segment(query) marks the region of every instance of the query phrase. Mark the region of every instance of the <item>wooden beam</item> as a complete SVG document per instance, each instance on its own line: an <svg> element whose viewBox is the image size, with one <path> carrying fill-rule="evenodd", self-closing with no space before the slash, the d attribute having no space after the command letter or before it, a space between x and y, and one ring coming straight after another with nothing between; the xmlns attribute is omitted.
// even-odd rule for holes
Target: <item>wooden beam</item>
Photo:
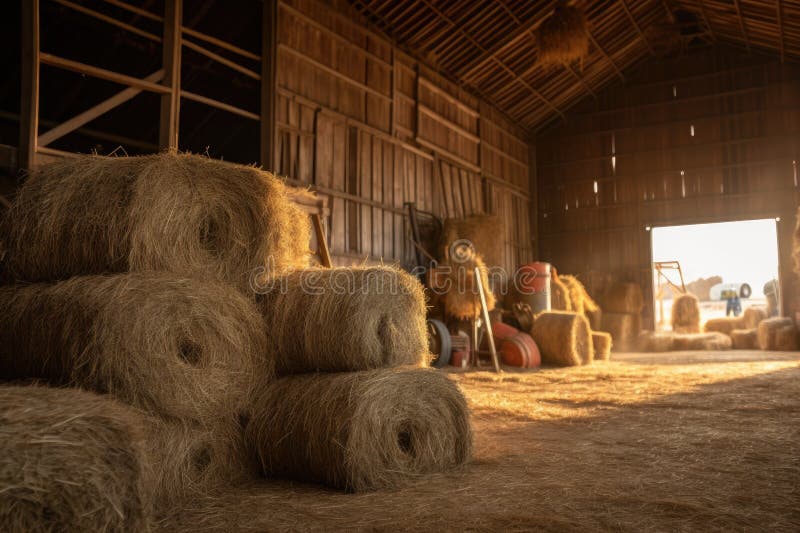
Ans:
<svg viewBox="0 0 800 533"><path fill-rule="evenodd" d="M617 65L612 58L592 35L590 27L587 27L587 34L594 47L597 48L611 65L622 82L625 84L626 80L621 70Z"/></svg>
<svg viewBox="0 0 800 533"><path fill-rule="evenodd" d="M779 44L781 64L785 62L785 45L784 32L782 10L781 0L776 0L776 10L777 20L779 31Z"/></svg>
<svg viewBox="0 0 800 533"><path fill-rule="evenodd" d="M142 89L134 87L129 87L83 112L67 120L39 136L37 142L39 146L46 146L58 139L82 126L124 103L130 100L142 92ZM163 79L164 71L161 69L143 79L149 82L158 83Z"/></svg>
<svg viewBox="0 0 800 533"><path fill-rule="evenodd" d="M734 0L734 2L737 13L739 23L741 32L744 38L746 46L748 53L751 53L749 38L746 29L743 17L739 0Z"/></svg>
<svg viewBox="0 0 800 533"><path fill-rule="evenodd" d="M49 65L120 84L139 88L143 90L164 94L168 94L170 90L162 85L132 76L127 75L75 61L67 59L47 53L39 52L40 63Z"/></svg>
<svg viewBox="0 0 800 533"><path fill-rule="evenodd" d="M261 67L260 112L261 116L260 127L260 165L267 170L273 171L277 168L274 158L277 118L277 99L276 95L277 87L276 69L277 65L277 34L278 0L264 0L262 9L261 40Z"/></svg>
<svg viewBox="0 0 800 533"><path fill-rule="evenodd" d="M220 101L188 91L182 90L180 94L183 98L207 105L242 117L257 121L261 121L261 115L254 113Z"/></svg>
<svg viewBox="0 0 800 533"><path fill-rule="evenodd" d="M120 21L115 18L67 0L52 0L55 2L73 10L115 26L134 34L138 35L154 42L160 42L162 38L157 35L146 31L132 25Z"/></svg>
<svg viewBox="0 0 800 533"><path fill-rule="evenodd" d="M261 78L260 74L237 63L211 51L204 47L188 40L182 38L182 45L203 55L244 75L256 80L260 80Z"/></svg>
<svg viewBox="0 0 800 533"><path fill-rule="evenodd" d="M712 41L716 43L717 39L714 33L710 23L710 19L708 18L703 0L698 0L699 5L701 13L703 19Z"/></svg>
<svg viewBox="0 0 800 533"><path fill-rule="evenodd" d="M35 164L37 145L39 102L39 71L40 61L39 38L39 0L22 1L21 37L22 35L21 50L22 61L21 70L20 135L18 155L18 168L29 169Z"/></svg>
<svg viewBox="0 0 800 533"><path fill-rule="evenodd" d="M566 120L564 113L560 110L548 99L540 92L519 76L509 67L502 61L494 55L491 55L491 59L498 64L504 72L511 76L513 80L524 87L559 115L564 120ZM428 0L421 0L426 6L434 12L437 16L448 24L454 30L460 33L477 48L484 54L488 53L487 49L478 42L451 19Z"/></svg>
<svg viewBox="0 0 800 533"><path fill-rule="evenodd" d="M178 147L181 81L180 76L181 67L182 13L182 0L166 0L164 22L163 51L164 84L169 91L161 97L159 140L159 145L162 150L176 151Z"/></svg>
<svg viewBox="0 0 800 533"><path fill-rule="evenodd" d="M621 3L625 12L639 35L646 45L652 56L656 54L654 50L641 29L639 25L636 21L634 17L627 4L626 0L621 0Z"/></svg>

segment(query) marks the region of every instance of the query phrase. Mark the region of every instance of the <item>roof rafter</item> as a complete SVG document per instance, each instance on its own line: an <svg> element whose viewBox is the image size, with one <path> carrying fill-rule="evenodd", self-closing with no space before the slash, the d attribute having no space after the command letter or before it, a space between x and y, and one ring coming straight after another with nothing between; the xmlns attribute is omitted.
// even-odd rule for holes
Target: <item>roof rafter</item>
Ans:
<svg viewBox="0 0 800 533"><path fill-rule="evenodd" d="M562 119L566 120L564 113L560 110L548 99L540 92L517 74L501 60L494 55L490 55L490 59L496 62L501 69L511 76L516 82L524 86L528 91L536 96L559 115ZM449 17L435 6L431 4L429 0L422 0L423 3L436 14L439 18L447 23L455 30L463 35L464 37L484 54L488 54L488 50L465 31Z"/></svg>
<svg viewBox="0 0 800 533"><path fill-rule="evenodd" d="M716 35L714 33L710 23L710 19L708 18L703 0L698 0L699 5L701 14L706 27L712 40L715 44L717 41Z"/></svg>
<svg viewBox="0 0 800 533"><path fill-rule="evenodd" d="M741 8L739 0L734 0L735 7L737 12L740 29L744 38L748 53L751 53L751 50L749 38L746 29L743 15L742 14Z"/></svg>
<svg viewBox="0 0 800 533"><path fill-rule="evenodd" d="M656 54L650 43L644 34L639 25L635 19L627 4L626 0L621 0L622 5L629 19L633 25L639 35L645 43L652 56Z"/></svg>

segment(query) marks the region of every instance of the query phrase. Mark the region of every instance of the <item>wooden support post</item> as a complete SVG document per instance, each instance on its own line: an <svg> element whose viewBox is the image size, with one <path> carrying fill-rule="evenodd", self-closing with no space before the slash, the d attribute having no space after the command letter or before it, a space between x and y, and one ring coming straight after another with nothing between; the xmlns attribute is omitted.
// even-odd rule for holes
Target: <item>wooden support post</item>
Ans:
<svg viewBox="0 0 800 533"><path fill-rule="evenodd" d="M263 0L262 17L261 84L261 114L260 137L260 162L263 168L272 171L276 169L275 153L276 130L277 121L276 112L276 101L277 81L276 77L277 55L277 32L278 0Z"/></svg>
<svg viewBox="0 0 800 533"><path fill-rule="evenodd" d="M29 169L34 166L37 147L39 100L39 0L28 0L22 2L22 10L21 33L22 39L21 48L22 54L21 77L21 96L20 137L18 155L18 168Z"/></svg>
<svg viewBox="0 0 800 533"><path fill-rule="evenodd" d="M178 149L181 82L180 77L181 64L182 14L182 0L166 0L164 21L163 52L164 85L170 89L169 93L162 96L161 103L159 141L159 149L174 151Z"/></svg>
<svg viewBox="0 0 800 533"><path fill-rule="evenodd" d="M311 216L317 242L317 251L322 267L329 268L333 267L326 236L321 218L319 213L313 213Z"/></svg>

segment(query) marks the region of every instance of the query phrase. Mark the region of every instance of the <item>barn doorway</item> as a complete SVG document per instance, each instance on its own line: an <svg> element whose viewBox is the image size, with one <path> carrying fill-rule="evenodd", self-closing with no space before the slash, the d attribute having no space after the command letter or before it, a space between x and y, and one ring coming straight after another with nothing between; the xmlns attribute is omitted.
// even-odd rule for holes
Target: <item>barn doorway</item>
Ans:
<svg viewBox="0 0 800 533"><path fill-rule="evenodd" d="M700 299L701 324L710 319L741 313L749 306L765 306L776 312L780 307L777 227L775 218L753 220L655 227L651 229L652 248L654 311L656 330L670 330L672 298L681 286L681 274L687 290Z"/></svg>

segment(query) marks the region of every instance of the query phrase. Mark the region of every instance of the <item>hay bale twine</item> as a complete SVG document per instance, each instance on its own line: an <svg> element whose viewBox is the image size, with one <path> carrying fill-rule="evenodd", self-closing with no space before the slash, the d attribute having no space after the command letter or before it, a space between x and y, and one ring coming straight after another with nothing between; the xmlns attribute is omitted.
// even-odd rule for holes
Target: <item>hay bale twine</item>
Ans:
<svg viewBox="0 0 800 533"><path fill-rule="evenodd" d="M262 319L251 301L227 285L177 277L163 273L134 273L108 276L77 277L58 283L9 286L0 288L0 319L4 325L0 330L0 379L41 378L53 384L64 384L110 394L125 402L166 418L212 424L225 413L236 413L244 404L255 372L265 380L274 373L272 363L264 358L266 343Z"/></svg>
<svg viewBox="0 0 800 533"><path fill-rule="evenodd" d="M470 458L472 441L468 407L460 390L447 376L430 369L381 369L348 373L298 375L281 378L263 389L254 403L253 416L246 429L246 440L253 447L265 474L307 481L321 482L329 486L356 492L397 486L426 474L447 471L464 463Z"/></svg>
<svg viewBox="0 0 800 533"><path fill-rule="evenodd" d="M591 332L586 318L574 312L542 312L536 316L530 333L540 350L542 362L546 364L565 366L575 366L592 363L594 354Z"/></svg>
<svg viewBox="0 0 800 533"><path fill-rule="evenodd" d="M675 333L669 331L645 331L639 335L637 343L637 349L646 352L653 352L658 353L667 352L673 350Z"/></svg>
<svg viewBox="0 0 800 533"><path fill-rule="evenodd" d="M130 157L81 156L62 160L36 169L24 183L9 214L8 269L16 279L31 281L52 281L83 274L152 270L169 271L182 275L219 278L250 293L251 278L258 278L262 269L269 268L271 272L303 267L308 264L310 231L307 216L289 198L286 186L277 177L253 167L237 165L190 154L161 153L157 155Z"/></svg>
<svg viewBox="0 0 800 533"><path fill-rule="evenodd" d="M608 360L610 359L612 344L612 337L609 333L596 331L591 333L595 360Z"/></svg>
<svg viewBox="0 0 800 533"><path fill-rule="evenodd" d="M487 266L478 254L461 262L450 260L442 265L445 269L449 269L448 279L449 277L448 289L444 296L444 304L446 313L460 320L469 320L480 316L480 299L474 271L475 267L479 268L481 282L485 290L485 295L488 311L494 310L496 303L496 299L490 288Z"/></svg>
<svg viewBox="0 0 800 533"><path fill-rule="evenodd" d="M758 349L758 340L757 329L754 328L750 329L736 329L731 331L730 335L732 342L732 347L735 349Z"/></svg>
<svg viewBox="0 0 800 533"><path fill-rule="evenodd" d="M672 330L677 333L700 333L700 311L698 299L694 294L687 293L678 296L674 298L672 306L671 317Z"/></svg>
<svg viewBox="0 0 800 533"><path fill-rule="evenodd" d="M710 319L704 324L704 332L719 332L729 336L731 332L736 329L745 329L745 323L742 317L722 317L718 318Z"/></svg>
<svg viewBox="0 0 800 533"><path fill-rule="evenodd" d="M708 333L690 334L675 334L673 340L673 349L679 351L704 351L727 350L732 348L732 341L729 335L719 332L706 332Z"/></svg>
<svg viewBox="0 0 800 533"><path fill-rule="evenodd" d="M745 309L742 316L743 329L756 329L761 321L768 318L767 308L763 306L752 306Z"/></svg>
<svg viewBox="0 0 800 533"><path fill-rule="evenodd" d="M611 286L605 296L603 310L611 313L639 314L643 306L643 295L641 287L635 283L624 282L626 283L616 283Z"/></svg>
<svg viewBox="0 0 800 533"><path fill-rule="evenodd" d="M602 325L601 330L610 333L613 339L615 345L622 349L630 349L640 334L641 326L641 320L638 314L618 313L606 313L604 312L602 316Z"/></svg>
<svg viewBox="0 0 800 533"><path fill-rule="evenodd" d="M321 371L329 372L363 370L404 365L426 366L430 359L427 337L425 299L422 286L416 278L398 269L390 267L364 267L360 268L306 269L273 279L272 289L260 296L258 306L264 318L271 351L275 359L278 374L282 375Z"/></svg>
<svg viewBox="0 0 800 533"><path fill-rule="evenodd" d="M3 530L14 532L39 531L106 531L110 532L147 531L151 519L143 458L143 438L135 412L109 398L73 389L60 389L32 386L1 386L0 391L0 522Z"/></svg>
<svg viewBox="0 0 800 533"><path fill-rule="evenodd" d="M478 254L482 257L486 265L491 267L504 265L504 241L501 237L506 232L502 219L495 215L470 215L463 218L449 218L444 220L442 235L442 248L440 257L444 258L448 256L448 249L453 242L464 239L469 240Z"/></svg>

